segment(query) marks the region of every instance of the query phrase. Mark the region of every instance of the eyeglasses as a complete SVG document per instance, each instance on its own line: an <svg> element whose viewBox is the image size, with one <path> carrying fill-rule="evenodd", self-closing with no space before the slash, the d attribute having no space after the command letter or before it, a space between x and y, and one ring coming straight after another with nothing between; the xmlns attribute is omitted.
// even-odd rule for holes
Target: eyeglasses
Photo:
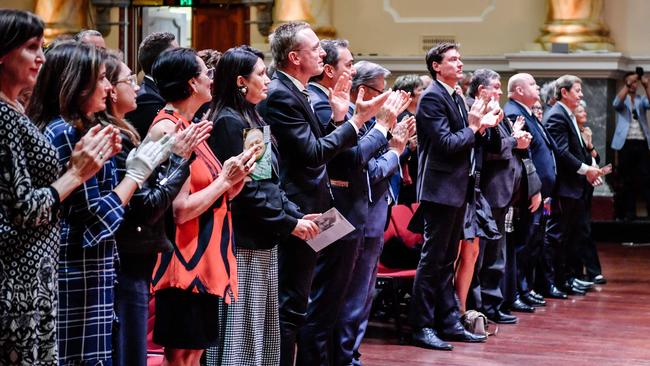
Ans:
<svg viewBox="0 0 650 366"><path fill-rule="evenodd" d="M308 48L296 49L293 50L291 51L298 52L305 50L313 52L317 52L321 53L319 52L324 49L322 47L319 42L319 44L318 45L311 48Z"/></svg>
<svg viewBox="0 0 650 366"><path fill-rule="evenodd" d="M380 94L384 93L385 90L380 90L371 86L370 86L366 84L360 84Z"/></svg>
<svg viewBox="0 0 650 366"><path fill-rule="evenodd" d="M134 88L138 86L137 81L137 76L134 74L131 75L125 78L117 80L114 84L115 85L119 84L120 83L126 83L130 84Z"/></svg>
<svg viewBox="0 0 650 366"><path fill-rule="evenodd" d="M534 106L530 109L533 110L542 110L542 107L540 106Z"/></svg>
<svg viewBox="0 0 650 366"><path fill-rule="evenodd" d="M214 74L215 70L214 68L209 68L208 70L207 68L205 75L211 80L215 79L214 78Z"/></svg>

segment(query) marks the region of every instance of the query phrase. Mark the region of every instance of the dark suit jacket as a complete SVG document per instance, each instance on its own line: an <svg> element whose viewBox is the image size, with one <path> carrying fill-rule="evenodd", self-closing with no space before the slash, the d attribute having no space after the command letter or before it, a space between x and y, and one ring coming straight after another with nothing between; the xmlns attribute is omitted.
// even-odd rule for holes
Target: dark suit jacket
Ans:
<svg viewBox="0 0 650 366"><path fill-rule="evenodd" d="M559 103L556 103L545 117L544 125L556 143L558 150L556 157L558 166L557 173L557 194L562 197L577 199L581 198L590 185L587 180L586 177L577 173L582 164L591 165L592 159L588 152L581 145L578 134L569 115Z"/></svg>
<svg viewBox="0 0 650 366"><path fill-rule="evenodd" d="M308 86L308 90L310 95L310 101L313 108L314 112L322 126L327 130L331 128L330 124L332 116L332 111L331 106L329 102L329 97L322 90L315 86L310 83Z"/></svg>
<svg viewBox="0 0 650 366"><path fill-rule="evenodd" d="M296 205L290 201L280 187L279 171L277 153L273 145L272 160L272 175L271 179L246 182L240 193L232 201L232 209L234 232L237 246L252 249L269 249L288 236L295 227L298 219L304 216ZM243 130L250 127L240 114L230 108L222 109L214 120L214 127L208 142L218 159L222 162L233 156L240 154L243 150Z"/></svg>
<svg viewBox="0 0 650 366"><path fill-rule="evenodd" d="M146 77L145 77L138 90L136 99L137 107L135 110L126 114L125 118L132 123L140 135L143 140L150 127L153 120L160 110L165 106L166 102L160 95L158 87L153 81Z"/></svg>
<svg viewBox="0 0 650 366"><path fill-rule="evenodd" d="M535 116L528 113L523 106L513 100L509 100L504 107L504 112L511 121L515 121L518 115L524 116L525 120L525 128L532 136L532 140L529 147L529 152L542 186L541 193L544 198L550 197L554 192L556 177L556 163L553 154L557 155L557 147L554 140L546 129Z"/></svg>
<svg viewBox="0 0 650 366"><path fill-rule="evenodd" d="M363 236L367 225L373 228L373 218L369 216L370 196L375 190L370 191L370 184L369 169L373 175L373 179L380 180L386 177L381 175L390 170L388 159L379 159L382 155L379 151L387 146L387 140L379 130L373 128L372 124L367 124L359 132L360 137L357 145L342 152L331 160L327 165L327 170L332 183L332 191L334 198L334 205L356 229L344 238L351 239ZM315 86L310 85L311 102L316 114L324 128L330 128L331 112L328 96ZM351 106L347 118L355 112ZM381 230L382 236L384 226L382 222ZM386 215L384 211L384 220Z"/></svg>
<svg viewBox="0 0 650 366"><path fill-rule="evenodd" d="M299 205L303 213L314 213L323 212L332 207L332 198L329 188L329 181L325 164L341 151L357 144L357 132L350 123L345 123L326 136L324 129L313 112L306 98L296 86L283 74L276 72L269 86L268 98L256 106L263 119L271 126L272 132L277 140L280 157L280 176L282 187L291 201Z"/></svg>
<svg viewBox="0 0 650 366"><path fill-rule="evenodd" d="M475 135L471 129L466 127L457 105L450 95L438 81L434 81L423 93L418 105L416 116L416 125L418 140L418 156L419 164L418 169L417 196L419 201L427 201L460 208L466 201L470 168L470 153L476 141ZM461 105L464 114L466 114L465 107Z"/></svg>

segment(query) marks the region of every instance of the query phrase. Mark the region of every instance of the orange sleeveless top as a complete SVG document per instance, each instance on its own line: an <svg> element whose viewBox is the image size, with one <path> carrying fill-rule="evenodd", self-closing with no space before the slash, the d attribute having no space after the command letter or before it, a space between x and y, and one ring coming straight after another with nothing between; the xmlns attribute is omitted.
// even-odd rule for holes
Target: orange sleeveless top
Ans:
<svg viewBox="0 0 650 366"><path fill-rule="evenodd" d="M210 208L195 218L176 225L173 243L174 247L173 252L160 253L153 272L152 285L154 291L172 287L179 288L198 293L208 293L223 297L226 302L230 302L230 294L237 299L237 270L234 252L231 213L228 208L227 194L223 193ZM190 194L201 191L217 178L221 171L221 164L204 141L195 151L196 159L190 164ZM162 109L155 118L152 125L164 119L168 119L177 124L181 124L181 130L190 125L178 112Z"/></svg>

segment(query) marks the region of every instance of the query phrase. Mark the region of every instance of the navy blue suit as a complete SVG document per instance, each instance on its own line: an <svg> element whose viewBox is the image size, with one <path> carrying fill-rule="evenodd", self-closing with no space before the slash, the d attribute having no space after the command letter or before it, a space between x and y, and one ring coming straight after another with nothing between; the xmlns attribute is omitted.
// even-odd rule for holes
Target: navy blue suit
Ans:
<svg viewBox="0 0 650 366"><path fill-rule="evenodd" d="M456 334L462 331L453 285L454 263L458 253L458 248L464 222L464 214L470 181L471 153L476 141L474 132L466 126L467 114L463 101L454 100L439 81L434 81L423 93L418 105L416 116L416 125L418 140L418 177L417 196L420 203L413 220L423 220L424 242L415 278L411 306L411 321L414 328L434 328L447 334Z"/></svg>
<svg viewBox="0 0 650 366"><path fill-rule="evenodd" d="M364 337L372 303L372 294L376 280L377 267L383 246L383 235L389 204L389 186L391 177L399 170L399 159L397 154L386 150L384 145L367 164L367 171L370 184L371 201L368 206L368 214L364 229L364 236L359 248L349 286L346 292L345 300L333 342L335 355L334 364L339 365L348 365L358 361L352 358L359 354L358 350ZM371 119L362 130L377 131L372 128L374 123Z"/></svg>
<svg viewBox="0 0 650 366"><path fill-rule="evenodd" d="M320 89L312 83L309 83L307 88L309 92L310 98L310 102L314 111L314 112L322 126L327 130L331 128L330 124L332 117L332 110L329 101L329 97L324 91Z"/></svg>
<svg viewBox="0 0 650 366"><path fill-rule="evenodd" d="M574 126L570 116L564 108L557 102L545 117L545 126L558 147L557 160L556 198L552 203L552 211L545 233L545 248L553 258L554 265L545 274L547 285L554 284L561 288L566 288L566 280L576 277L575 268L566 266L567 256L574 262L584 251L582 247L585 243L584 237L590 237L590 227L585 219L587 212L587 198L591 191L591 187L585 176L577 173L582 164L591 165L593 159L581 143L581 138Z"/></svg>
<svg viewBox="0 0 650 366"><path fill-rule="evenodd" d="M546 222L542 205L534 212L529 214L527 210L522 212L527 215L527 222L516 227L516 231L520 231L521 239L517 243L517 259L518 263L517 276L518 280L517 287L522 294L532 290L531 286L535 283L535 268L537 263L541 264L541 269L546 272L553 267L553 260L547 254L543 247L543 239ZM552 196L554 191L556 178L556 164L554 156L557 152L557 146L545 127L533 114L528 112L523 106L513 100L509 100L504 107L505 114L511 121L515 121L518 116L523 116L525 120L525 129L533 136L529 148L530 155L541 183L542 198L545 199Z"/></svg>
<svg viewBox="0 0 650 366"><path fill-rule="evenodd" d="M257 106L261 116L271 127L272 132L277 141L280 158L280 175L281 185L289 200L297 204L303 213L321 213L332 207L332 196L325 164L340 152L357 144L357 132L349 122L328 134L315 116L307 98L286 75L276 71L270 84L267 99ZM297 334L305 322L309 298L313 287L312 280L319 257L337 256L336 246L330 246L317 253L302 240L290 236L279 244L278 250L279 264L279 311L281 335L281 365L293 365ZM301 336L298 343L298 365L317 365L323 337L327 329L317 330L308 332L309 336ZM340 298L322 298L323 301L331 301L330 311L323 315L333 316L340 305Z"/></svg>
<svg viewBox="0 0 650 366"><path fill-rule="evenodd" d="M352 276L358 252L364 237L364 226L368 220L369 208L369 183L367 171L367 165L381 148L387 144L387 139L379 130L362 128L357 145L342 152L330 161L327 166L335 206L355 228L353 232L325 249L330 251L331 255L319 256L312 286L305 325L299 333L299 345L303 345L303 350L299 350L297 360L299 364L319 365L340 364L338 351L340 322L339 316L347 313L342 309L349 299L346 295ZM334 128L330 121L332 113L327 96L318 89L324 98L312 97L311 103L324 128ZM315 346L313 350L304 347L310 347L309 343ZM317 88L310 84L312 91ZM352 111L347 117L351 117Z"/></svg>

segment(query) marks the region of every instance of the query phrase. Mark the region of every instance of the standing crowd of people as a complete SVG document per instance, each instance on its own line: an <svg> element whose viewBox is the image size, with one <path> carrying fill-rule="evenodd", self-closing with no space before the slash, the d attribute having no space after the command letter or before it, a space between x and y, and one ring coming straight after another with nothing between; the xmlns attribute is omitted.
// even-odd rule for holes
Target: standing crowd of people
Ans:
<svg viewBox="0 0 650 366"><path fill-rule="evenodd" d="M458 45L439 43L425 55L430 77L402 76L388 89L389 70L375 63L354 60L346 40L320 40L306 22L280 24L269 38L273 72L268 72L263 53L246 45L220 52L179 47L172 33L146 35L139 48L138 61L144 75L141 85L118 51L107 50L99 33L87 31L72 40L54 42L43 51L44 22L29 12L1 9L0 20L0 363L29 365L146 365L149 294L155 297L154 343L164 346L165 365L361 365L360 347L368 324L384 232L392 204L420 202L409 227L424 234L410 303L414 345L451 351L453 341L484 342L487 336L468 331L461 321L466 310L479 310L496 323L516 323L511 311L532 312L546 300L584 294L595 283L605 283L590 232L590 202L594 187L602 183L603 172L586 126L580 79L567 74L554 81L555 105L542 117L538 86L531 74L517 73L507 82L508 102L501 108L500 74L486 68L474 71L465 94L458 83L465 77ZM321 232L315 219L334 206L356 229L317 253L307 242ZM648 106L647 98L635 103Z"/></svg>

